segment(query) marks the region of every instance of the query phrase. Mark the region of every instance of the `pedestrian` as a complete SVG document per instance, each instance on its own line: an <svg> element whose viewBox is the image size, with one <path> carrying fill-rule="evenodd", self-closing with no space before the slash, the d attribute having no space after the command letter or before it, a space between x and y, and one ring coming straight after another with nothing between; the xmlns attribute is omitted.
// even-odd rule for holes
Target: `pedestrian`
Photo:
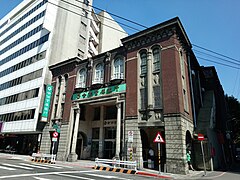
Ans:
<svg viewBox="0 0 240 180"><path fill-rule="evenodd" d="M148 168L154 169L154 151L150 146L148 153L149 158L148 159Z"/></svg>
<svg viewBox="0 0 240 180"><path fill-rule="evenodd" d="M189 169L189 170L193 170L194 172L194 169L191 163L191 151L187 151L186 157L187 155L187 161Z"/></svg>

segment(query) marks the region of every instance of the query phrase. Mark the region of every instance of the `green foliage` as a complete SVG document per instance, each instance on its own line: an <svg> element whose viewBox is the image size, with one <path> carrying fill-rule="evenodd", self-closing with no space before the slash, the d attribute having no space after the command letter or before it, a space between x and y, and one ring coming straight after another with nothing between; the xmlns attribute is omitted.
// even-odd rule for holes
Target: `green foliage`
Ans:
<svg viewBox="0 0 240 180"><path fill-rule="evenodd" d="M240 143L240 103L235 97L226 95L225 97L227 105L229 116L229 120L228 118L229 123L229 127L232 132L232 136L234 144L235 143Z"/></svg>

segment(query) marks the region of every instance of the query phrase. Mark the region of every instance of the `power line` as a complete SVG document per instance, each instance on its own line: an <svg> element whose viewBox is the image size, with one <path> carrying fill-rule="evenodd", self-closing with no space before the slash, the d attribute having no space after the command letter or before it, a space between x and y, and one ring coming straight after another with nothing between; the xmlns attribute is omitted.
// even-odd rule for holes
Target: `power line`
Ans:
<svg viewBox="0 0 240 180"><path fill-rule="evenodd" d="M110 12L106 11L107 12L111 15L124 20L134 24L140 26L144 28L149 28L146 26L131 20L123 17ZM105 11L105 10L98 7L96 7L92 5L88 5L88 6L93 7L93 8L101 11ZM77 0L76 1L81 3L84 4L84 2Z"/></svg>
<svg viewBox="0 0 240 180"><path fill-rule="evenodd" d="M139 29L135 28L121 22L117 21L116 21L113 19L107 17L100 14L97 14L93 12L95 14L96 15L104 18L114 22L118 22L117 23L127 27L136 31L141 31ZM81 9L85 10L89 12L92 12L92 11L76 5L72 3L68 2L64 0L60 0L63 2L71 5ZM91 5L87 5L90 6L91 8ZM83 1L82 3L84 4Z"/></svg>
<svg viewBox="0 0 240 180"><path fill-rule="evenodd" d="M204 50L218 55L232 60L240 63L240 61L239 61L235 59L224 55L202 47L194 44L191 44L196 47ZM107 13L111 15L127 21L145 28L149 28L145 26L133 21L115 14L111 13L106 11ZM225 66L237 69L240 69L240 68L235 67L230 65L218 62L201 57L197 57L200 59L211 62ZM227 60L219 57L196 50L193 50L210 56L215 58L222 59L222 60L236 65L240 65L240 64L230 61ZM59 7L65 10L73 13L91 20L96 21L92 19L91 19L73 11L55 4L54 4L50 2L49 3ZM66 3L82 9L87 10L87 9L81 7L65 1L64 0L60 0ZM132 27L123 23L118 22L116 21L118 23L133 29L139 31L141 30ZM102 23L102 25L106 26L113 29L117 31L124 32L112 27ZM89 6L99 10L104 11L103 9L91 5L87 5ZM76 0L78 2L83 3L85 3L78 0ZM102 16L104 18L110 19L109 18ZM173 38L177 39L178 38L172 37ZM99 14L93 13L97 15ZM111 19L113 22L114 20ZM124 33L126 33L125 31Z"/></svg>
<svg viewBox="0 0 240 180"><path fill-rule="evenodd" d="M215 56L204 52L193 49L195 51L198 53L204 54L211 57L219 59L223 61L225 61L229 63L236 64L234 65L240 66L240 63L236 63L222 58L220 57Z"/></svg>
<svg viewBox="0 0 240 180"><path fill-rule="evenodd" d="M215 63L221 65L228 67L230 67L236 69L240 69L240 66L239 68L234 66L229 65L222 63L212 60L207 59L202 57L196 56L197 58L207 61Z"/></svg>
<svg viewBox="0 0 240 180"><path fill-rule="evenodd" d="M53 3L49 1L47 2L49 3L60 8L70 12L72 13L80 16L86 18L90 20L92 20L92 19L89 18L82 15L78 13L63 7ZM102 23L102 25L103 25L110 28L123 33L126 34L128 34L124 31L122 31L113 27ZM94 20L92 21L94 21L97 22Z"/></svg>
<svg viewBox="0 0 240 180"><path fill-rule="evenodd" d="M204 50L210 52L214 54L216 54L223 57L230 59L239 63L240 63L240 60L235 59L230 57L217 52L211 50L197 45L193 44L192 45L194 46Z"/></svg>

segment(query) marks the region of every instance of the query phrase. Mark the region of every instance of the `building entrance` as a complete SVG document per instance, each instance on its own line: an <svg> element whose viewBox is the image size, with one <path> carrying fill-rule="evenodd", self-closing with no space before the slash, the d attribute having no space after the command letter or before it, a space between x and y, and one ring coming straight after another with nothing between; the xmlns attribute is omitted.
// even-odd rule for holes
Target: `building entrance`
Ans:
<svg viewBox="0 0 240 180"><path fill-rule="evenodd" d="M142 144L142 153L143 163L143 167L146 168L152 169L159 170L159 164L158 147L158 143L154 143L153 141L159 131L165 140L165 135L164 131L157 128L147 127L148 128L144 128L140 129L141 138ZM164 168L164 164L166 163L166 149L165 144L161 144L160 158L161 162L161 170L162 172Z"/></svg>

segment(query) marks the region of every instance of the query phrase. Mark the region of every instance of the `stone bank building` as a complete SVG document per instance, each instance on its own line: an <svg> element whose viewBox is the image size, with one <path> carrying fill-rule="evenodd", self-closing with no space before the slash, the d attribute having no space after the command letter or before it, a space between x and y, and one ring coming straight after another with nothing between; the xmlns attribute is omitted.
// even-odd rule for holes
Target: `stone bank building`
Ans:
<svg viewBox="0 0 240 180"><path fill-rule="evenodd" d="M93 159L97 157L109 159L116 158L129 160L130 151L133 152L133 160L137 160L139 168L148 167L147 161L149 148L153 148L155 158L154 169L158 170L158 152L157 145L153 141L159 131L166 143L161 145L161 167L172 173L188 173L188 166L186 160L186 153L187 147L191 147L197 123L197 111L201 106L201 69L191 49L191 44L178 17L167 21L122 39L122 46L89 58L83 59L77 57L49 66L53 76L52 84L53 88L53 95L51 103L51 114L43 132L40 151L49 152L51 145L49 131L53 131L52 124L61 124L57 155L58 159L73 161L79 159ZM133 141L129 141L129 132L133 133Z"/></svg>

